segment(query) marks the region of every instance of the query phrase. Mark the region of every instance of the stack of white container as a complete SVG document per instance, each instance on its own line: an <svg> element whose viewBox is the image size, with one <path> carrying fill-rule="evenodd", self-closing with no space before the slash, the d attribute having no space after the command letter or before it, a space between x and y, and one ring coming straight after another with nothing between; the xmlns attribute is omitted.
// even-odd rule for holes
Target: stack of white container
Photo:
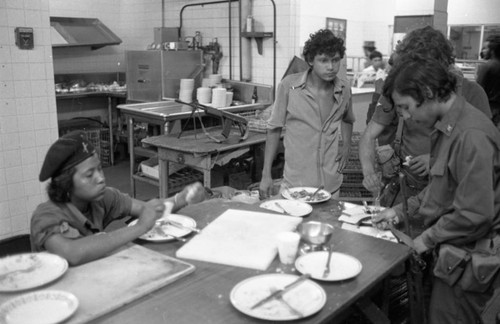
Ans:
<svg viewBox="0 0 500 324"><path fill-rule="evenodd" d="M222 83L222 75L218 74L212 74L207 78L203 78L201 87L197 88L196 95L196 99L200 104L209 105L215 108L220 108L230 106L232 102L233 96L233 92L228 92Z"/></svg>
<svg viewBox="0 0 500 324"><path fill-rule="evenodd" d="M180 100L187 103L191 103L193 99L193 95L195 80L193 79L181 79L180 81L179 100Z"/></svg>
<svg viewBox="0 0 500 324"><path fill-rule="evenodd" d="M212 100L212 89L209 87L201 87L197 89L197 101L201 104L210 104Z"/></svg>

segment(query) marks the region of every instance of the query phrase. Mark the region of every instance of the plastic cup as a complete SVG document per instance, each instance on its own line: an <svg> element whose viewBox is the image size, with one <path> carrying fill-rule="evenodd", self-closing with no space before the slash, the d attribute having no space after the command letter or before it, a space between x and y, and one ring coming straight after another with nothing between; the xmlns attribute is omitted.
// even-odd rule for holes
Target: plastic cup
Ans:
<svg viewBox="0 0 500 324"><path fill-rule="evenodd" d="M286 265L293 264L295 260L298 250L300 239L300 235L295 232L282 232L277 235L277 241L279 258L281 263Z"/></svg>

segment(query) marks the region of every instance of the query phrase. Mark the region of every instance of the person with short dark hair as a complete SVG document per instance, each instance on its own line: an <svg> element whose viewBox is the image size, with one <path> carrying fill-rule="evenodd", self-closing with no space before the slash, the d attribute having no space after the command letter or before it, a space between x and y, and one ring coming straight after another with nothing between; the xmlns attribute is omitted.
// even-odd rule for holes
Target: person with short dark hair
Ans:
<svg viewBox="0 0 500 324"><path fill-rule="evenodd" d="M146 203L132 198L116 189L107 186L99 157L83 131L74 131L59 138L48 150L39 177L40 182L50 180L47 186L49 200L39 205L33 213L31 221L31 244L33 252L46 251L59 255L64 258L73 266L99 259L122 246L136 239L150 230L164 213L177 210L189 203L195 203L204 199L204 189L199 182L188 186L182 192L166 200L155 199ZM106 227L114 221L128 216L138 218L136 224L105 233Z"/></svg>
<svg viewBox="0 0 500 324"><path fill-rule="evenodd" d="M369 66L362 70L361 74L357 77L357 87L360 88L366 85L375 86L375 82L378 80L384 80L387 74L384 68L384 64L383 57L381 52L375 50L375 51L371 52L369 56L371 64Z"/></svg>
<svg viewBox="0 0 500 324"><path fill-rule="evenodd" d="M402 201L402 191L400 189L397 171L393 177L382 178L376 163L376 140L385 129L390 129L394 135L394 143L392 144L402 172L407 176L408 187L406 189L410 195L416 194L428 184L430 153L430 135L433 129L417 123L413 119L402 120L397 111L383 95L379 100L372 117L359 142L359 152L364 178L362 184L376 195L381 195L381 204L386 207L390 207ZM489 117L491 116L487 97L485 92L477 83L466 79L458 73L454 65L453 46L440 31L429 26L410 31L397 46L391 58L395 65L401 56L411 53L435 59L455 76L457 83L457 95L463 96L465 100ZM422 223L411 224L417 234L422 228Z"/></svg>
<svg viewBox="0 0 500 324"><path fill-rule="evenodd" d="M477 81L484 89L488 97L490 107L492 115L492 119L495 125L500 128L500 35L491 35L486 39L484 57L487 61L486 63L479 66L477 74Z"/></svg>
<svg viewBox="0 0 500 324"><path fill-rule="evenodd" d="M437 259L433 261L432 292L429 310L429 320L431 324L482 323L481 313L494 291L500 284L500 195L500 134L489 118L456 93L457 77L437 60L426 56L408 54L400 57L386 79L383 93L406 120L411 120L421 127L432 128L430 136L430 179L427 188L407 200L407 218L404 203L382 211L371 220L379 229L387 229L389 223L397 224L413 219L420 219L424 224L424 229L413 241L415 251L420 254L434 250Z"/></svg>
<svg viewBox="0 0 500 324"><path fill-rule="evenodd" d="M275 194L273 190L273 181L271 173L272 163L276 155L281 136L282 129L287 126L283 141L285 151L285 160L282 187L318 187L323 185L326 190L337 196L342 182L342 171L347 162L349 155L354 117L352 109L351 92L349 82L338 77L341 61L345 53L344 40L335 36L330 30L322 29L311 35L305 43L303 55L310 68L306 71L286 76L279 84L276 97L268 123L264 162L259 190L261 197L268 197ZM341 152L339 150L340 132L344 140Z"/></svg>

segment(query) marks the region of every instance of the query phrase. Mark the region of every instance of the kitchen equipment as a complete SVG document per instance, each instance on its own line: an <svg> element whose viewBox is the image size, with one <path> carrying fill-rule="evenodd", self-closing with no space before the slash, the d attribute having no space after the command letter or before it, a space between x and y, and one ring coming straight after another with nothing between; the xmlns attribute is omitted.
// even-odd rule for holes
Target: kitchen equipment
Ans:
<svg viewBox="0 0 500 324"><path fill-rule="evenodd" d="M300 234L303 241L310 244L315 245L320 245L325 243L329 241L332 235L334 227L331 225L326 223L315 221L308 221L310 222L301 223L297 228L298 233Z"/></svg>
<svg viewBox="0 0 500 324"><path fill-rule="evenodd" d="M271 300L283 295L286 292L292 289L300 284L309 278L310 278L310 274L304 274L294 281L288 284L283 288L277 290L273 292L268 296L262 299L252 306L251 309L254 309L263 305Z"/></svg>
<svg viewBox="0 0 500 324"><path fill-rule="evenodd" d="M331 264L330 263L333 250L333 245L330 245L328 248L328 255L325 267L323 274L323 278L325 278L329 276Z"/></svg>
<svg viewBox="0 0 500 324"><path fill-rule="evenodd" d="M195 80L194 88L198 87L201 83L203 67L203 53L201 50L185 51L176 51L151 50L147 51L126 51L127 69L126 68L127 95L127 100L148 102L149 101L159 101L165 98L179 98L180 80L187 78Z"/></svg>
<svg viewBox="0 0 500 324"><path fill-rule="evenodd" d="M135 244L129 244L120 250L104 258L78 266L69 268L61 279L45 287L48 289L65 291L74 294L79 301L79 306L77 312L64 324L87 323L94 319L121 307L193 272L195 268L190 264L177 259L166 256L162 254ZM0 294L0 304L19 295L20 294Z"/></svg>
<svg viewBox="0 0 500 324"><path fill-rule="evenodd" d="M318 188L310 187L295 187L293 188L288 188L282 191L282 196L287 199L293 200L297 200L311 204L324 202L329 200L331 198L331 194L327 191L323 189L319 188L319 192L316 192ZM314 198L311 197L315 194Z"/></svg>
<svg viewBox="0 0 500 324"><path fill-rule="evenodd" d="M0 292L13 292L30 289L44 285L57 279L63 275L68 270L68 264L67 260L62 258L58 255L45 252L40 253L27 253L11 255L0 259Z"/></svg>
<svg viewBox="0 0 500 324"><path fill-rule="evenodd" d="M276 235L281 232L293 231L302 219L297 217L291 217L268 213L255 212L232 209L228 209L188 242L177 251L176 256L180 258L192 259L202 261L261 270L266 270L274 259L277 251Z"/></svg>
<svg viewBox="0 0 500 324"><path fill-rule="evenodd" d="M140 235L140 239L153 242L166 242L173 241L174 239L182 242L186 242L188 240L181 238L188 235L189 235L196 226L196 221L189 217L181 215L173 214L169 214L168 217L162 218L156 221L155 226L149 231L141 236ZM137 223L137 219L129 223L129 226L133 226ZM177 222L178 226L170 223L169 221Z"/></svg>
<svg viewBox="0 0 500 324"><path fill-rule="evenodd" d="M294 320L309 316L318 312L324 307L327 299L324 289L315 282L311 280L307 280L301 281L301 284L287 291L281 295L281 300L274 298L262 306L251 309L252 306L275 291L280 292L282 288L296 281L299 277L295 275L287 274L264 274L246 279L239 283L231 290L230 297L231 304L239 311L249 316L256 318L273 321L283 321ZM295 311L290 310L291 306Z"/></svg>
<svg viewBox="0 0 500 324"><path fill-rule="evenodd" d="M309 200L311 201L314 201L315 200L317 195L324 187L322 184L321 187L320 185L316 191L314 191L314 193L310 196Z"/></svg>
<svg viewBox="0 0 500 324"><path fill-rule="evenodd" d="M331 268L327 276L323 276L325 263L328 258L329 251L317 251L302 255L296 260L295 265L296 269L301 273L305 273L310 274L313 279L324 281L339 281L353 278L360 274L362 270L362 264L357 258L343 253L333 252L331 254L331 258L329 261Z"/></svg>
<svg viewBox="0 0 500 324"><path fill-rule="evenodd" d="M33 323L56 324L62 322L74 314L78 307L78 299L72 294L64 291L52 290L41 290L21 295L8 301L0 306L0 323L17 324L28 324Z"/></svg>
<svg viewBox="0 0 500 324"><path fill-rule="evenodd" d="M260 204L260 207L287 215L299 217L304 217L310 214L313 210L312 206L306 203L294 200L280 199L270 200L264 202Z"/></svg>

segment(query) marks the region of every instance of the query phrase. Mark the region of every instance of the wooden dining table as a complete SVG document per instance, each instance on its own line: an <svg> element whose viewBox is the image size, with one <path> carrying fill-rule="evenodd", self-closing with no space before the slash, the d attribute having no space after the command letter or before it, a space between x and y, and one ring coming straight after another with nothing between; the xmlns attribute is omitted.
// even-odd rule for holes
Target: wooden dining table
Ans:
<svg viewBox="0 0 500 324"><path fill-rule="evenodd" d="M276 273L280 265L277 257L266 271L192 260L182 260L195 266L195 271L143 297L92 321L92 323L120 324L197 323L263 323L267 321L250 317L242 313L232 306L230 299L231 289L240 282L251 277L268 273ZM356 307L363 310L373 321L389 323L385 315L370 299L371 295L392 272L402 266L409 256L410 250L404 245L342 229L338 220L342 206L338 201L330 200L313 206L312 214L304 217L304 221L317 220L334 225L335 229L331 239L335 251L351 255L358 259L362 264L362 272L353 279L333 282L315 281L326 291L327 299L325 306L318 312L308 317L300 319L300 323L332 323L347 317ZM217 198L183 208L177 213L194 218L199 228L204 228L225 211L229 209L238 209L264 212L257 204L252 205L225 199ZM176 241L163 243L155 243L136 241L143 246L173 258L176 252L184 243Z"/></svg>

